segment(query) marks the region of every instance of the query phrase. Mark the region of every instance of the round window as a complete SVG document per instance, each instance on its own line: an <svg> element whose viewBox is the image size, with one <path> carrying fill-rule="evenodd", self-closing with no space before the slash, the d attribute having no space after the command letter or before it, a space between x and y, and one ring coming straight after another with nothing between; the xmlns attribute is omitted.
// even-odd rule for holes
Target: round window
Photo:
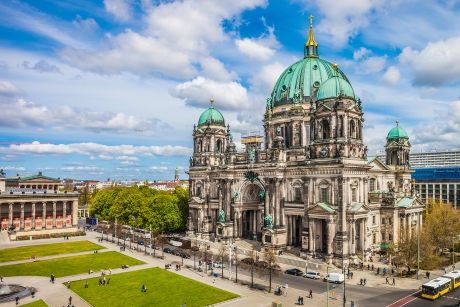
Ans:
<svg viewBox="0 0 460 307"><path fill-rule="evenodd" d="M314 88L315 87L319 87L320 86L320 82L316 81L313 83Z"/></svg>
<svg viewBox="0 0 460 307"><path fill-rule="evenodd" d="M316 64L311 67L315 70L319 69L318 68L318 64L317 66Z"/></svg>

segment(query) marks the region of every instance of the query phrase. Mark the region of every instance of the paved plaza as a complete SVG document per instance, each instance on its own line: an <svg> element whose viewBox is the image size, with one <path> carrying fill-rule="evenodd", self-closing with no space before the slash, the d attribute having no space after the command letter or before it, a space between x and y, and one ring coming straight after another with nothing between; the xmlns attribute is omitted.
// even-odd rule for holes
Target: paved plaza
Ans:
<svg viewBox="0 0 460 307"><path fill-rule="evenodd" d="M184 267L182 270L172 272L239 295L239 298L217 304L217 306L271 306L273 301L279 302L284 306L294 306L299 296L304 296L304 305L313 306L327 306L327 283L284 274L279 274L273 278L273 287L288 285L287 294L280 297L262 290L257 290L249 288L250 280L250 273L242 268L238 269L238 279L247 285L236 284L234 281L236 272L233 268L232 281L228 280L229 270L225 268L224 273L225 279L209 276L203 272L198 272ZM428 305L432 304L413 295L426 279L420 278L420 280L404 278L395 278L396 286L386 284L385 278L367 270L354 270L353 279L346 279L347 306L351 306L353 300L356 306L402 306L403 301L411 306ZM49 277L27 276L5 277L4 282L11 284L18 284L37 288L37 292L34 299L30 297L21 299L20 303L25 304L42 298L50 306L59 306L67 305L69 296L72 296L72 303L76 306L91 306L65 286L64 282L82 280L92 277L100 276L100 272L95 272L90 276L86 273L67 277L57 278L54 284L49 282ZM181 259L173 255L165 254L164 260L145 255L143 249L139 252L127 249L123 254L146 263L125 269L118 268L111 270L111 274L141 270L156 267L164 268L166 263L180 263ZM98 234L94 232L89 232L86 238L71 238L70 241L76 241L85 239L106 247L98 253L104 253L118 251L119 247L113 243L104 241L99 243ZM343 285L329 287L329 306L342 306ZM0 248L38 244L62 242L62 239L49 239L41 241L33 241L13 242L1 245ZM256 273L254 280L255 285L268 285L268 278ZM1 263L2 266L6 265L26 263L34 260L17 260L19 261ZM53 255L39 258L38 260L43 260L59 258L64 255ZM358 281L364 277L368 281L366 286L360 286ZM193 258L184 260L184 264L193 267ZM456 291L452 293L450 301L454 302L459 295ZM79 255L92 254L91 250L71 255ZM313 291L313 299L306 298L310 289ZM442 275L443 271L433 272L431 277ZM1 304L1 306L15 306L14 302ZM293 267L281 263L282 270ZM220 269L216 270L220 274Z"/></svg>

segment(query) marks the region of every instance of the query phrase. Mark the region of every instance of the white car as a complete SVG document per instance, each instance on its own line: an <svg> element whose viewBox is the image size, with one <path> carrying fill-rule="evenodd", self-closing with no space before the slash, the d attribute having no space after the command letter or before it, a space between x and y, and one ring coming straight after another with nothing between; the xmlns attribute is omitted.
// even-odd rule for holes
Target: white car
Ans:
<svg viewBox="0 0 460 307"><path fill-rule="evenodd" d="M320 279L321 277L319 272L315 271L307 271L307 273L303 275L303 277L313 279Z"/></svg>
<svg viewBox="0 0 460 307"><path fill-rule="evenodd" d="M215 262L214 264L213 262L213 267L216 268L226 268L225 264L221 263L219 263Z"/></svg>
<svg viewBox="0 0 460 307"><path fill-rule="evenodd" d="M344 274L340 273L329 273L324 277L324 281L338 284L341 283L343 283L345 279L344 276Z"/></svg>

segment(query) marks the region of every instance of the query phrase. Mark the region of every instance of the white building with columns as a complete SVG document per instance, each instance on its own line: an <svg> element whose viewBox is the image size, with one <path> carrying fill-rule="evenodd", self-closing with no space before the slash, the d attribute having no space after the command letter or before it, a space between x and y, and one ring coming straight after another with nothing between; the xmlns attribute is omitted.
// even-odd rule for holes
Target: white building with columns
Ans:
<svg viewBox="0 0 460 307"><path fill-rule="evenodd" d="M385 160L367 157L367 148L363 142L363 129L364 115L361 101L356 95L348 79L337 65L320 58L311 25L309 35L304 47L304 57L290 66L282 73L266 103L264 118L264 136L251 135L243 138L244 152L237 152L231 136L230 128L222 115L213 104L202 113L193 131L194 151L190 159L189 186L190 191L188 229L190 235L226 241L230 238L261 241L264 246L279 250L292 249L307 254L321 254L330 259L352 256L365 256L372 252L384 249L392 242L397 243L401 232L412 232L417 223L421 224L424 205L416 196L409 165L410 142L406 132L397 124L387 135Z"/></svg>
<svg viewBox="0 0 460 307"><path fill-rule="evenodd" d="M1 230L7 230L13 227L18 236L59 233L64 232L74 232L78 230L78 192L60 192L56 189L60 183L60 180L42 175L41 172L34 176L22 177L18 176L11 178L5 178L2 170L0 173L0 220Z"/></svg>

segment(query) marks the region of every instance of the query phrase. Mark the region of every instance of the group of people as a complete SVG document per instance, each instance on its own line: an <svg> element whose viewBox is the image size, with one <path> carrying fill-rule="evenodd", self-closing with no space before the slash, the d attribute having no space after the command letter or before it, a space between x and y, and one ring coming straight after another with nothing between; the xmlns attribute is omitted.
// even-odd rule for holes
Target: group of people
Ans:
<svg viewBox="0 0 460 307"><path fill-rule="evenodd" d="M99 286L103 286L111 284L110 283L110 276L107 280L105 276L102 277L100 277L99 280Z"/></svg>
<svg viewBox="0 0 460 307"><path fill-rule="evenodd" d="M304 305L304 300L303 296L299 296L297 300L297 305ZM308 294L307 298L312 299L313 299L313 292L310 288L309 292L309 296Z"/></svg>
<svg viewBox="0 0 460 307"><path fill-rule="evenodd" d="M386 284L393 285L395 285L395 279L393 276L392 280L392 284L390 284L389 279L390 278L386 277L385 276Z"/></svg>

